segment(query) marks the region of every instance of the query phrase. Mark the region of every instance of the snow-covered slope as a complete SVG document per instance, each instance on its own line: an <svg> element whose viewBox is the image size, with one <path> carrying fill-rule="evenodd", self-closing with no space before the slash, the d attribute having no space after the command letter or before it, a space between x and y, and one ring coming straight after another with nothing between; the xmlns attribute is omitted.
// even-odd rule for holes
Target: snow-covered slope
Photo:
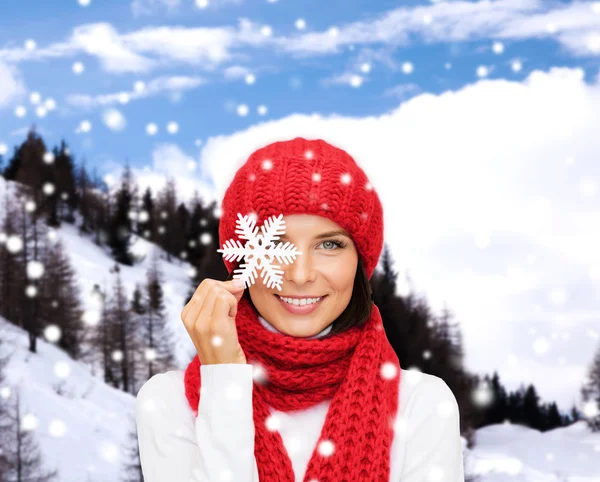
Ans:
<svg viewBox="0 0 600 482"><path fill-rule="evenodd" d="M470 452L472 459L467 462L467 469L473 468L483 482L515 481L530 482L563 481L576 482L600 482L600 433L592 434L582 420L567 427L559 428L542 433L524 426L508 424L497 424L484 427L476 431L477 446Z"/></svg>
<svg viewBox="0 0 600 482"><path fill-rule="evenodd" d="M128 442L128 431L134 429L134 397L105 384L98 378L93 376L84 364L74 361L54 345L38 339L37 354L28 351L28 337L25 331L0 318L1 336L13 354L7 369L7 380L13 388L18 386L21 396L21 419L27 427L33 425L46 470L59 470L59 482L118 481L123 461L121 455ZM60 396L55 389L56 385L61 385Z"/></svg>

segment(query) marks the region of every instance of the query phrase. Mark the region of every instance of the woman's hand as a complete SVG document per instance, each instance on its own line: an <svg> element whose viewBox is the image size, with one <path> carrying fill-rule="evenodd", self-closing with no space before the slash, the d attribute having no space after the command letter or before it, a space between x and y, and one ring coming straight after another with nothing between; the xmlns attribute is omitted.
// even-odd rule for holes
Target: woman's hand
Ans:
<svg viewBox="0 0 600 482"><path fill-rule="evenodd" d="M239 343L235 321L237 310L237 305L244 292L243 282L238 288L234 283L240 280L220 281L207 278L201 282L191 299L182 310L181 318L195 346L202 365L215 364L238 363L244 364L248 362L242 348Z"/></svg>

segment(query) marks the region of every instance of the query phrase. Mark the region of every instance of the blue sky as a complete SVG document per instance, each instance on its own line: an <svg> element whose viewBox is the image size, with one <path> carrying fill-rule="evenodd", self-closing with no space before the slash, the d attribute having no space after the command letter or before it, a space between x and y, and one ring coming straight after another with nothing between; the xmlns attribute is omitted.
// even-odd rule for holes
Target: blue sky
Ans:
<svg viewBox="0 0 600 482"><path fill-rule="evenodd" d="M487 67L486 78L524 79L534 68L545 68L554 62L583 67L591 78L598 64L597 55L574 57L557 38L562 32L551 34L538 25L532 34L500 33L512 25L504 19L509 14L516 23L534 19L542 25L544 15L554 14L560 26L561 9L573 10L576 4L556 2L493 2L500 7L475 8L482 22L465 19L458 7L478 2L302 1L209 0L203 9L193 0L99 0L54 2L28 1L3 4L0 22L0 62L12 68L21 88L0 104L0 143L10 146L22 139L25 128L35 122L52 144L64 135L77 157L85 156L89 163L100 166L108 159L121 163L127 158L134 166L144 161L157 141L173 141L193 153L199 140L236 131L258 122L295 113L314 113L362 116L382 114L418 92L437 93L460 87L483 77L480 67ZM136 82L152 83L162 78L164 87L146 97L120 103L118 93L134 93ZM127 122L121 130L108 127L102 119L108 109L116 109ZM58 107L41 118L29 97L37 91L41 104L52 98ZM308 35L326 35L333 26L341 32L326 50L319 48L328 41L309 41ZM87 107L74 96L94 97L113 94L114 102ZM145 129L149 123L157 124L157 133L150 137ZM502 53L494 53L493 41L502 42ZM177 122L177 134L168 132L168 123ZM72 68L80 62L85 70L77 75ZM27 110L21 118L14 113L19 105ZM237 106L247 106L248 114L240 115ZM246 35L241 34L240 22L247 22ZM246 83L246 74L254 75L254 83ZM470 23L461 34L460 22ZM299 30L297 20L302 19L306 26ZM588 2L587 8L592 15L594 5ZM84 120L84 131L75 132ZM212 49L221 55L205 54ZM186 44L185 36L196 39ZM259 106L267 107L261 116Z"/></svg>
<svg viewBox="0 0 600 482"><path fill-rule="evenodd" d="M448 305L462 325L468 369L489 373L496 368L509 384L532 380L546 397L570 403L600 342L600 231L599 183L600 179L600 2L531 0L385 2L373 1L211 0L199 7L194 0L92 0L84 7L75 0L49 2L29 1L4 3L0 10L0 152L22 141L28 127L34 122L51 146L66 138L78 162L84 157L113 187L127 159L141 188L161 189L168 176L175 179L180 200L189 200L195 189L204 197L220 200L234 173L252 151L272 141L299 136L323 138L351 153L364 169L383 202L385 214L385 236L401 278L399 292L412 288L426 295L436 310Z"/></svg>

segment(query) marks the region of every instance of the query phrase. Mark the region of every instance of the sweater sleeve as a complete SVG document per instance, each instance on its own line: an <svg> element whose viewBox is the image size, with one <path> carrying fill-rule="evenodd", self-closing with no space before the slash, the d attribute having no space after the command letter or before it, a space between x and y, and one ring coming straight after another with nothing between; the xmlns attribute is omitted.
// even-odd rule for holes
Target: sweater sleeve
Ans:
<svg viewBox="0 0 600 482"><path fill-rule="evenodd" d="M157 374L148 380L139 391L136 398L136 420L140 461L145 482L163 482L167 480L174 482L214 482L233 479L238 482L258 482L258 472L254 455L254 427L252 405L252 391L253 385L252 364L216 364L201 366L201 393L197 418L193 414L186 397L182 374L175 371Z"/></svg>
<svg viewBox="0 0 600 482"><path fill-rule="evenodd" d="M432 377L427 383L421 382L411 399L410 407L407 413L405 422L406 436L406 441L402 476L400 482L421 482L425 480L443 480L449 482L464 482L464 467L460 426L459 408L454 394L445 382L440 377Z"/></svg>

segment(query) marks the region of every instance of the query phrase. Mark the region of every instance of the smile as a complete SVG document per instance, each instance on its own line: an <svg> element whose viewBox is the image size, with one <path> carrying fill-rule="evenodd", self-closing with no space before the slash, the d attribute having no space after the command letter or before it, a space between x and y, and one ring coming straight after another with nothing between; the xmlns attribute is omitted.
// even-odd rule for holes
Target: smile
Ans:
<svg viewBox="0 0 600 482"><path fill-rule="evenodd" d="M281 305L289 312L293 314L306 314L310 313L320 306L322 302L326 297L327 295L321 297L317 302L301 304L297 304L289 303L285 301L277 295L275 294Z"/></svg>

